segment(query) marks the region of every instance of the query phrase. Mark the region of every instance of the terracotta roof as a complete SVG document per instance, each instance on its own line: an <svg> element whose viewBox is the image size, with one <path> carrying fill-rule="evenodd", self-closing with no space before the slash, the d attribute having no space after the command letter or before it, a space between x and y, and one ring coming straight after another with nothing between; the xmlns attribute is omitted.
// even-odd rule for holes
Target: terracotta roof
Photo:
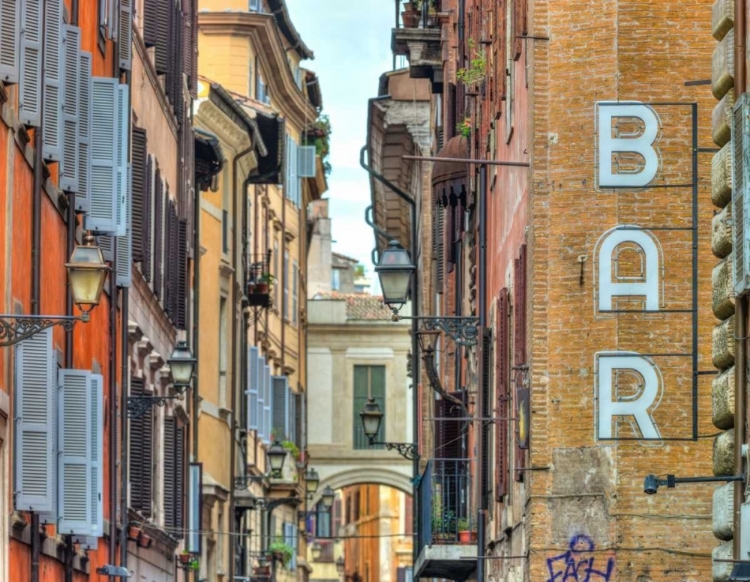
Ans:
<svg viewBox="0 0 750 582"><path fill-rule="evenodd" d="M318 293L314 299L343 300L347 302L346 315L348 321L390 321L392 316L391 310L383 304L382 296L375 296L364 293L351 294L334 292L329 292L325 293Z"/></svg>

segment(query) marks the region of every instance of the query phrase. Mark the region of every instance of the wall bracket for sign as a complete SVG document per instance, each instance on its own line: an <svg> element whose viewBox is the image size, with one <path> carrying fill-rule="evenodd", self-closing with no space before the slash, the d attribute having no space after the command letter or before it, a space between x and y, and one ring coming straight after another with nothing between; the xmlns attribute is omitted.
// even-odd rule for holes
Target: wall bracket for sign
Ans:
<svg viewBox="0 0 750 582"><path fill-rule="evenodd" d="M603 352L596 355L597 424L596 429L597 440L681 441L698 439L698 380L701 373L698 369L698 155L714 150L698 147L698 130L697 103L681 102L597 102L596 114L598 142L596 161L596 185L598 190L639 191L661 188L691 188L690 226L623 224L608 230L597 243L594 265L596 288L594 305L597 314L615 316L638 313L668 317L680 314L691 314L691 349L685 352L663 353ZM688 358L692 360L692 433L690 437L675 438L661 435L651 413L660 403L662 392L661 373L653 358ZM659 149L662 127L656 108L687 111L691 119L689 141L690 183L678 178L674 183L655 183L662 165ZM661 245L656 233L681 232L690 233L689 244L691 248L691 295L689 304L667 306L665 295L665 267ZM623 244L635 250L641 265L641 272L636 275L619 277L617 269L618 247ZM620 373L631 374L639 379L640 393L626 397L617 394L618 386L611 377ZM626 417L641 436L621 437L611 428L617 417ZM621 299L639 297L640 308L624 304ZM612 135L613 123L617 128L617 135Z"/></svg>

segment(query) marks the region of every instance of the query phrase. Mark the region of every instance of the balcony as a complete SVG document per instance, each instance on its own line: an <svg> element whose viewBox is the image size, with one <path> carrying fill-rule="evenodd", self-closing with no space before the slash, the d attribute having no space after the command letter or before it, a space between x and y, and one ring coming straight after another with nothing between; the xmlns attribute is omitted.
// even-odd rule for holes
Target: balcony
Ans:
<svg viewBox="0 0 750 582"><path fill-rule="evenodd" d="M442 578L461 582L471 577L475 573L477 562L477 543L472 531L474 512L470 502L471 478L469 471L469 461L464 459L452 460L429 460L419 486L420 513L419 520L419 529L420 535L418 557L414 567L415 578Z"/></svg>
<svg viewBox="0 0 750 582"><path fill-rule="evenodd" d="M404 6L401 23L404 25L393 29L391 49L395 55L405 56L409 62L409 69L411 78L426 78L431 80L433 93L442 93L443 73L442 68L441 31L440 24L441 16L433 1L428 8L427 2L423 2L422 10L418 12L408 8L408 1Z"/></svg>
<svg viewBox="0 0 750 582"><path fill-rule="evenodd" d="M249 306L267 308L271 306L272 289L274 278L270 271L270 264L271 252L270 250L265 254L251 255L246 268L247 277L246 290L247 303Z"/></svg>

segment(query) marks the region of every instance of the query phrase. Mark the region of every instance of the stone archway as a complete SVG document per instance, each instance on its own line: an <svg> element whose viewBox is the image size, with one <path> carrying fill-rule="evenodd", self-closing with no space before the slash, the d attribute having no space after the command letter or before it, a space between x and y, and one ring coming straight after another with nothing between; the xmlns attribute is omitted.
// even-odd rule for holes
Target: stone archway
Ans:
<svg viewBox="0 0 750 582"><path fill-rule="evenodd" d="M313 498L311 506L315 506L320 499L324 489L329 485L334 491L349 486L363 484L377 484L392 487L409 495L413 495L413 486L410 474L411 466L394 468L359 466L347 468L343 470L334 467L317 464L316 468L321 480L318 488Z"/></svg>

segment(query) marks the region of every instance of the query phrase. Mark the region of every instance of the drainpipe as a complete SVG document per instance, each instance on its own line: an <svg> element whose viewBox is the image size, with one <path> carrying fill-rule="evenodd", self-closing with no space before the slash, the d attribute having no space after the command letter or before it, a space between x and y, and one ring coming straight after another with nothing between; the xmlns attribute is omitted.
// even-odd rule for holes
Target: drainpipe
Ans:
<svg viewBox="0 0 750 582"><path fill-rule="evenodd" d="M747 315L747 296L737 298L736 302L735 325L735 337L742 339L736 340L735 349L735 413L734 422L735 474L740 474L743 470L742 448L745 443L746 410L745 387L747 376ZM745 38L746 32L746 0L734 0L735 42L735 99L739 99L740 95L745 92L746 84ZM742 482L734 482L734 522L733 553L734 559L741 559L741 550L740 539L741 521L740 517L741 507L744 500L744 486Z"/></svg>
<svg viewBox="0 0 750 582"><path fill-rule="evenodd" d="M487 166L483 164L480 168L479 181L480 201L479 210L479 287L478 291L479 317L479 328L482 334L480 341L484 341L484 334L487 327L487 206ZM482 490L484 482L488 482L488 475L482 475L479 481L479 507L477 525L478 556L476 574L478 581L484 581L485 562L483 558L485 550L485 522L489 499L487 493ZM481 424L477 433L478 457L480 472L483 466L482 460L485 449L488 445L485 441L485 429ZM482 402L481 413L483 417L492 416L490 402ZM482 383L486 381L485 375L489 371L484 369L483 363L480 363ZM484 395L481 389L480 394Z"/></svg>
<svg viewBox="0 0 750 582"><path fill-rule="evenodd" d="M233 535L235 528L235 501L234 486L236 462L236 436L237 420L236 416L237 402L237 385L240 380L237 376L237 347L236 343L237 337L238 317L236 311L238 295L237 291L238 279L244 276L242 269L237 266L238 253L237 236L238 214L237 210L238 188L238 167L240 158L254 151L255 147L251 139L251 145L234 156L232 162L232 214L233 238L232 261L234 269L234 279L232 287L232 358L231 407L232 411L230 429L230 492L229 531L230 547L229 580L234 581L235 563L235 551L236 547ZM242 183L243 192L246 192L247 178Z"/></svg>
<svg viewBox="0 0 750 582"><path fill-rule="evenodd" d="M419 314L419 287L418 276L413 276L411 289L412 303L411 337L412 389L413 404L412 419L413 443L418 446L419 402L419 394L418 387L420 379L418 332L419 324L416 318ZM367 144L360 150L360 166L372 177L388 188L408 204L411 209L410 215L412 259L416 265L418 244L417 231L417 214L416 201L371 167L365 160L365 153L369 153ZM420 513L418 487L414 486L413 491L413 531L418 533L418 543L413 545L413 560L415 564L421 545L422 533L419 529L419 517ZM416 454L413 461L413 475L415 484L420 475L419 458Z"/></svg>

